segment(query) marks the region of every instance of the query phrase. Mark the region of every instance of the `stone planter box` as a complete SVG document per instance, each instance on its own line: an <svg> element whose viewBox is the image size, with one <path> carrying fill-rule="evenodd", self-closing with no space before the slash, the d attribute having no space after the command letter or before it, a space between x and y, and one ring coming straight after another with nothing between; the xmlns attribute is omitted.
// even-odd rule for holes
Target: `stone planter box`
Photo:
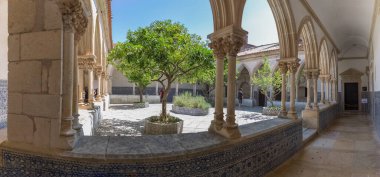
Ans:
<svg viewBox="0 0 380 177"><path fill-rule="evenodd" d="M149 102L141 102L143 103L137 102L139 103L133 103L133 107L136 108L145 108L149 107Z"/></svg>
<svg viewBox="0 0 380 177"><path fill-rule="evenodd" d="M263 115L272 116L278 116L280 113L281 112L281 108L279 107L263 107L262 115L263 113Z"/></svg>
<svg viewBox="0 0 380 177"><path fill-rule="evenodd" d="M150 135L154 135L171 134L178 134L182 133L183 129L183 120L180 121L175 123L165 123L151 122L148 117L148 119L145 120L144 125L144 134Z"/></svg>
<svg viewBox="0 0 380 177"><path fill-rule="evenodd" d="M195 116L203 116L208 115L209 111L209 109L205 110L197 108L193 108L181 107L175 106L173 105L171 110L173 113L180 114Z"/></svg>

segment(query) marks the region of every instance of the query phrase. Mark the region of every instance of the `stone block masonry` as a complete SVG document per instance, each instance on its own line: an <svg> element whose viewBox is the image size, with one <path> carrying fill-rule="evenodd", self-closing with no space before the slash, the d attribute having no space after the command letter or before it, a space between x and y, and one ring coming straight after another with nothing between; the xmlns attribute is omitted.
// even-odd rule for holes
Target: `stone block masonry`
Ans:
<svg viewBox="0 0 380 177"><path fill-rule="evenodd" d="M7 86L7 81L5 80L0 80L0 129L6 127L7 125L7 106L8 98L7 100L8 95Z"/></svg>

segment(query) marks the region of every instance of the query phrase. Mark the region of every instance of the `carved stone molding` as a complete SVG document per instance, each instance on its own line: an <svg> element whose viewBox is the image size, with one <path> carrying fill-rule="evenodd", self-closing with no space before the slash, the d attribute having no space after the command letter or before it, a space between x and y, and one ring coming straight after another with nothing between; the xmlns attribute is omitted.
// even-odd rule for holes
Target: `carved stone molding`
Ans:
<svg viewBox="0 0 380 177"><path fill-rule="evenodd" d="M88 19L85 15L82 4L80 0L61 0L57 2L57 3L60 9L62 15L63 25L65 31L71 31L76 33L76 39L79 39L85 32L88 23Z"/></svg>
<svg viewBox="0 0 380 177"><path fill-rule="evenodd" d="M280 62L279 65L278 64L280 70L282 74L286 74L288 70L288 66L286 62Z"/></svg>
<svg viewBox="0 0 380 177"><path fill-rule="evenodd" d="M245 43L245 39L241 37L234 35L227 35L229 36L225 36L223 40L223 45L225 53L231 56L237 56L241 48Z"/></svg>
<svg viewBox="0 0 380 177"><path fill-rule="evenodd" d="M97 76L102 76L103 70L102 66L98 65L98 67L97 65L95 71Z"/></svg>
<svg viewBox="0 0 380 177"><path fill-rule="evenodd" d="M301 65L297 62L288 62L287 64L288 68L291 73L296 73L298 69L298 67Z"/></svg>
<svg viewBox="0 0 380 177"><path fill-rule="evenodd" d="M210 42L209 47L213 50L214 56L218 59L224 59L224 58L226 54L224 50L223 43L223 38L217 38Z"/></svg>
<svg viewBox="0 0 380 177"><path fill-rule="evenodd" d="M78 56L78 65L79 69L88 70L92 70L96 68L96 57L93 55L87 55L85 56Z"/></svg>

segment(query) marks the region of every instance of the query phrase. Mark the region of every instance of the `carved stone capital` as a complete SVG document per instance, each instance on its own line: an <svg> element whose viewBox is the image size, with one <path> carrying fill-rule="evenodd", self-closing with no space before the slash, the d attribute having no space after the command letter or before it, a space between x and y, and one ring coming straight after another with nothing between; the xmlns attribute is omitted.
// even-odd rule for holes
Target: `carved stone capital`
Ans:
<svg viewBox="0 0 380 177"><path fill-rule="evenodd" d="M304 74L307 79L309 80L313 78L313 72L309 71L306 71Z"/></svg>
<svg viewBox="0 0 380 177"><path fill-rule="evenodd" d="M93 55L86 55L84 56L78 56L78 65L79 69L88 70L92 70L96 68L96 57Z"/></svg>
<svg viewBox="0 0 380 177"><path fill-rule="evenodd" d="M84 12L82 4L80 0L62 0L57 3L60 9L62 15L63 27L65 31L68 31L75 32L76 37L77 41L84 33L86 29L88 22L88 20Z"/></svg>
<svg viewBox="0 0 380 177"><path fill-rule="evenodd" d="M289 71L292 73L296 73L298 69L298 67L301 65L297 62L289 62L287 63Z"/></svg>
<svg viewBox="0 0 380 177"><path fill-rule="evenodd" d="M286 62L279 62L279 66L278 64L280 70L282 74L286 74L288 70L288 66Z"/></svg>
<svg viewBox="0 0 380 177"><path fill-rule="evenodd" d="M102 66L98 65L98 67L97 65L95 71L97 76L101 77L103 72L103 70Z"/></svg>
<svg viewBox="0 0 380 177"><path fill-rule="evenodd" d="M213 50L214 56L218 59L225 59L223 58L227 55L226 54L223 47L223 38L217 38L219 39L214 39L209 45L209 47Z"/></svg>
<svg viewBox="0 0 380 177"><path fill-rule="evenodd" d="M238 52L242 49L241 48L245 43L245 39L239 36L233 35L228 35L223 38L223 45L225 53L230 56L237 56Z"/></svg>

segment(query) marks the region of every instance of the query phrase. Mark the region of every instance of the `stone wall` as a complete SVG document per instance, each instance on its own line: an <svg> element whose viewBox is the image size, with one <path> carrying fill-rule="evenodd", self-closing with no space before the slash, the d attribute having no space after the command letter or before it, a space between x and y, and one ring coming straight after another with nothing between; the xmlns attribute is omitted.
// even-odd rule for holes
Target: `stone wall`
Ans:
<svg viewBox="0 0 380 177"><path fill-rule="evenodd" d="M218 136L207 133L162 136L156 137L92 137L92 141L87 136L87 144L89 144L94 148L105 142L123 143L124 149L136 153L142 152L148 146L140 141L146 141L153 138L158 138L150 144L161 142L161 157L150 153L130 156L122 155L100 155L104 158L94 158L98 152L94 152L90 155L79 155L80 159L73 157L68 158L29 154L5 149L1 150L1 156L4 157L3 165L0 169L0 176L6 176L11 173L14 176L174 176L229 176L234 177L240 176L261 177L277 167L288 159L300 149L302 142L302 128L301 121L292 122L288 120L277 119L272 122L281 122L282 126L266 126L255 124L240 127L243 134L250 133L241 139L231 142ZM188 150L180 149L180 147L190 147L198 149ZM105 144L109 148L115 146L111 144ZM89 149L78 149L78 152ZM110 149L105 152L111 153ZM113 161L111 157L116 157ZM117 146L119 150L121 146ZM170 152L170 149L175 150Z"/></svg>
<svg viewBox="0 0 380 177"><path fill-rule="evenodd" d="M8 95L7 86L7 81L5 80L0 80L0 129L3 128L7 126L7 99Z"/></svg>

